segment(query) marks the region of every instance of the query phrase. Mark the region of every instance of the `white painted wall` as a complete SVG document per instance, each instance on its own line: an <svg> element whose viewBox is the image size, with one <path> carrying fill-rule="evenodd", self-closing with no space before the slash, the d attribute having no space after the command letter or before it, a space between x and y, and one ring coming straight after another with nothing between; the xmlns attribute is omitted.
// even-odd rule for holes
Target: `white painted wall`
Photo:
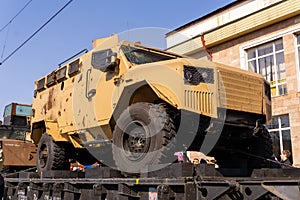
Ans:
<svg viewBox="0 0 300 200"><path fill-rule="evenodd" d="M166 38L167 44L167 48L169 48L188 40L200 34L216 28L229 23L233 21L244 17L250 14L267 7L275 3L279 2L284 0L249 0L244 2L238 3L234 6L227 9L219 12L214 15L204 19L199 18L199 21L183 29L173 33L169 33Z"/></svg>

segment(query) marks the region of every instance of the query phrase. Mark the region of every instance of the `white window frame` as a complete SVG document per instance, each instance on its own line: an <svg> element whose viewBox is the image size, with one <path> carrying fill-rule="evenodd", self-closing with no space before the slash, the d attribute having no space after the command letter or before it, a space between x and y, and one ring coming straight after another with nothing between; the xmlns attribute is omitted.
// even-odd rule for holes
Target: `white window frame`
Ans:
<svg viewBox="0 0 300 200"><path fill-rule="evenodd" d="M259 63L259 59L271 56L273 57L274 65L277 66L277 57L276 55L280 53L284 53L284 48L276 51L275 44L275 42L281 40L283 45L283 40L284 39L280 38L279 39L265 43L263 44L271 44L272 48L272 52L270 53L259 56L258 51L258 47L261 47L259 46L254 46L256 54L255 58L248 59L248 58L246 59L248 63L250 61L255 61L256 65L256 69L254 69L258 72L260 71L259 68L260 68ZM280 95L279 92L279 86L288 84L287 83L286 81L286 77L284 78L285 80L284 82L279 82L278 75L277 67L274 67L274 79L275 79L273 84L271 84L271 87L275 87L276 89L276 94L273 96L271 97L286 95L284 94Z"/></svg>
<svg viewBox="0 0 300 200"><path fill-rule="evenodd" d="M294 41L295 57L296 70L297 76L297 82L298 92L300 92L300 77L299 79L300 75L300 57L298 49L299 46L300 49L300 43L299 45L297 44L298 40L297 42L297 37L295 36L300 35L300 32L296 32L295 34L294 32Z"/></svg>
<svg viewBox="0 0 300 200"><path fill-rule="evenodd" d="M278 123L279 127L274 129L269 129L267 130L271 133L272 132L278 132L279 134L280 150L281 153L284 149L283 146L283 139L282 132L286 130L289 130L291 132L290 126L288 127L286 127L282 128L281 125L281 119L282 118L278 117ZM289 115L288 116L289 118Z"/></svg>
<svg viewBox="0 0 300 200"><path fill-rule="evenodd" d="M298 53L296 39L297 39L295 35L298 33L300 34L300 25L298 25L296 26L291 28L284 31L273 34L261 39L259 39L255 41L250 42L244 45L240 46L240 68L248 71L247 58L247 50L254 47L270 42L271 42L278 39L283 38L283 36L293 34L295 38L294 41L295 47L295 53L296 58L295 59L295 63L297 66L297 78L298 92L300 92L300 62L298 59Z"/></svg>

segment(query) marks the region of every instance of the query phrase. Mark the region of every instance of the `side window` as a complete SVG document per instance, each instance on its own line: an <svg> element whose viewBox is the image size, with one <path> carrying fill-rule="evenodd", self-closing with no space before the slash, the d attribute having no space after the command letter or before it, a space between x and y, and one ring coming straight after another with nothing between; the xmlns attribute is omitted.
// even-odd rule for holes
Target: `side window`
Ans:
<svg viewBox="0 0 300 200"><path fill-rule="evenodd" d="M47 79L46 83L47 87L49 87L53 85L55 85L56 81L56 76L55 72L50 73L52 74L47 75Z"/></svg>
<svg viewBox="0 0 300 200"><path fill-rule="evenodd" d="M76 75L79 70L79 59L78 59L73 62L69 64L69 71L68 72L69 76L71 76Z"/></svg>
<svg viewBox="0 0 300 200"><path fill-rule="evenodd" d="M37 81L37 91L40 91L45 89L45 77Z"/></svg>
<svg viewBox="0 0 300 200"><path fill-rule="evenodd" d="M60 82L66 79L67 79L66 70L67 72L67 66L65 66L61 68L56 71L56 78L58 82Z"/></svg>
<svg viewBox="0 0 300 200"><path fill-rule="evenodd" d="M10 116L12 111L12 104L8 105L5 107L4 114L3 116L5 117L6 116Z"/></svg>
<svg viewBox="0 0 300 200"><path fill-rule="evenodd" d="M112 53L113 53L111 49L105 49L107 50L103 50L95 52L92 55L92 59L91 63L93 67L98 68L100 68L110 62L110 55L112 55Z"/></svg>

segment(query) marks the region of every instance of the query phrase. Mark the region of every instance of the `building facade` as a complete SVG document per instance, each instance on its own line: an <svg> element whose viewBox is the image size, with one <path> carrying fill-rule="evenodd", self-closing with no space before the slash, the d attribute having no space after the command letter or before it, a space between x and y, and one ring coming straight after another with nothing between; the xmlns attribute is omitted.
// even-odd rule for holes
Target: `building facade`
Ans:
<svg viewBox="0 0 300 200"><path fill-rule="evenodd" d="M273 118L268 126L273 142L274 153L278 159L281 151L288 148L292 153L291 159L294 166L300 167L300 0L238 0L205 16L195 20L170 32L166 35L168 50L201 59L212 59L213 61L261 74L264 78L270 82L272 98L272 112Z"/></svg>

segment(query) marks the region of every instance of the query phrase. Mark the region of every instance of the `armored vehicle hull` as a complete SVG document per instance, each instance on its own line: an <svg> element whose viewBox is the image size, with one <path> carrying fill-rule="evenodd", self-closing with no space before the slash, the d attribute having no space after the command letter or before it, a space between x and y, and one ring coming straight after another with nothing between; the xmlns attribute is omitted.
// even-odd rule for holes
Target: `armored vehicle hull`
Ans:
<svg viewBox="0 0 300 200"><path fill-rule="evenodd" d="M38 146L37 168L41 171L67 168L69 159L74 159L82 163L90 164L97 161L128 173L138 173L144 170L149 164L155 165L159 168L170 163L178 161L174 153L189 150L195 150L214 156L218 161L220 167L239 167L246 166L247 171L267 165L261 158L270 158L272 154L272 147L269 135L263 124L270 120L271 114L271 101L269 85L260 75L209 61L192 59L187 57L125 41L119 43L116 35L111 37L96 40L92 50L64 65L36 82L35 87L35 96L33 101L32 138ZM249 159L249 154L256 155Z"/></svg>

